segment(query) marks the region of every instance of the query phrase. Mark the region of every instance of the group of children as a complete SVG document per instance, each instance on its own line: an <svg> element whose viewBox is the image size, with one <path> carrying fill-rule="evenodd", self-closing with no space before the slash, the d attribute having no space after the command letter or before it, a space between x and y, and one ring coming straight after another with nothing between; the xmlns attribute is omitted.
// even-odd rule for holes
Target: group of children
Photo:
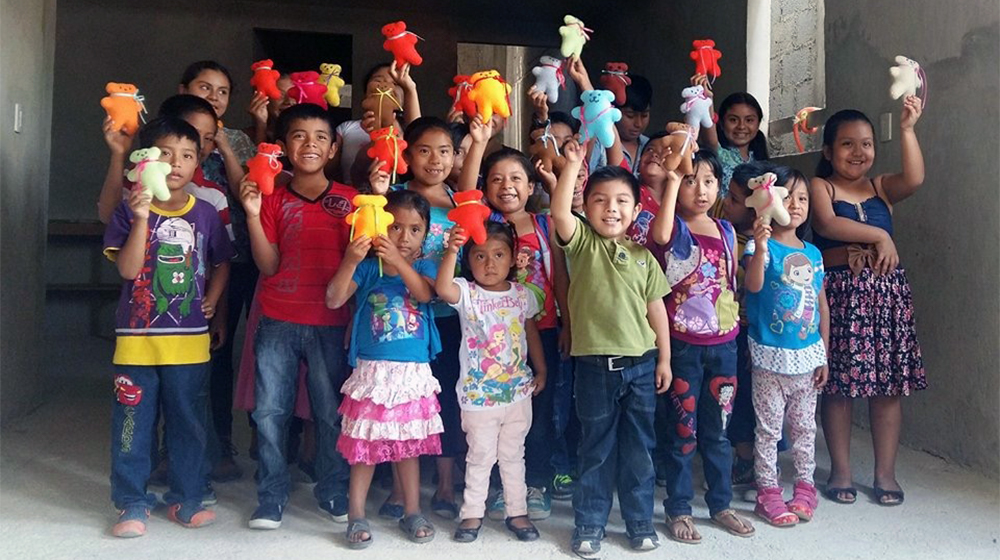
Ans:
<svg viewBox="0 0 1000 560"><path fill-rule="evenodd" d="M249 110L256 124L246 132L222 126L233 84L225 67L201 61L184 72L179 91L138 134L140 148L156 147L171 168L166 202L123 182L122 174L133 139L107 120L103 130L113 158L99 202L107 253L125 280L117 316L111 488L119 516L112 530L117 537L139 537L158 498L167 504L169 518L187 527L205 526L215 518L210 481L240 476L232 459L233 335L244 311L257 308L235 393L249 394L256 445L258 506L248 521L253 529L277 529L290 493L291 417L308 417L315 442L311 465L318 507L346 527L347 546L362 549L374 542L365 507L377 464L392 463L393 490L377 513L395 520L414 543L431 541L436 530L420 506L420 455L437 456L437 483L430 509L442 518L459 519L454 540L476 541L485 517L500 519L518 540L533 541L553 499L572 499L575 516L572 550L585 557L599 552L616 491L630 546L640 551L660 545L653 522L655 484L664 485L667 535L682 543L701 542L691 514L693 453L702 454L711 521L734 536L750 537L755 528L731 507L734 485L754 483L757 515L775 527L811 520L818 505L814 473L817 398L823 393L822 420L833 464L825 495L842 504L856 500L850 469L851 404L868 397L872 414L877 502L888 506L904 501L894 473L902 395L926 387L908 285L892 240L891 206L914 193L923 180L923 162L913 128L923 109L918 98L905 98L901 118L903 172L869 178L875 155L873 124L857 111L839 111L827 120L817 178L769 163L760 107L749 93L730 94L719 106L718 125L703 130L689 176L664 165L669 152L646 136L652 93L648 80L633 74L614 146L578 142L579 122L549 108L544 94L531 89L536 126L554 138L566 165L552 169L494 141L503 119L422 116L409 66L378 65L365 77L394 87L409 173L395 185L383 164L364 155L374 114L335 127L320 106L254 97ZM744 205L753 179L770 171L787 190L788 225L769 222ZM244 171L254 151L251 138L281 145L285 170L274 193L264 196ZM393 220L386 235L355 237L348 221L357 193L384 195ZM478 241L447 217L459 192L481 189L492 212ZM168 491L161 499L146 492L158 456L157 422L164 418ZM783 433L790 443L795 473L791 501L784 500L776 457ZM593 89L581 59L573 57L567 72L582 90ZM456 506L454 471L464 455L464 497ZM803 239L809 221L815 245Z"/></svg>

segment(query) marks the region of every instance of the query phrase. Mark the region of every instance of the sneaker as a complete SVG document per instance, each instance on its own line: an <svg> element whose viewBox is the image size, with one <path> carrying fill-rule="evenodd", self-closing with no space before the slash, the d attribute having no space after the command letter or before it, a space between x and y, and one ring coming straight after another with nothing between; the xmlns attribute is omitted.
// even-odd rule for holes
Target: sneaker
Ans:
<svg viewBox="0 0 1000 560"><path fill-rule="evenodd" d="M658 487L666 487L667 485L667 479L659 476L656 476L655 481L655 485Z"/></svg>
<svg viewBox="0 0 1000 560"><path fill-rule="evenodd" d="M260 504L251 517L248 524L251 529L256 529L265 530L276 529L281 527L283 506L275 504Z"/></svg>
<svg viewBox="0 0 1000 560"><path fill-rule="evenodd" d="M149 517L150 510L143 506L132 506L120 511L118 520L112 529L112 533L115 537L124 538L133 538L143 536L146 531L146 523Z"/></svg>
<svg viewBox="0 0 1000 560"><path fill-rule="evenodd" d="M337 523L347 523L348 519L348 500L346 496L341 496L329 501L319 503L319 508L330 515L333 521Z"/></svg>
<svg viewBox="0 0 1000 560"><path fill-rule="evenodd" d="M626 522L626 534L629 540L631 548L638 551L647 551L656 549L660 546L658 536L650 520Z"/></svg>
<svg viewBox="0 0 1000 560"><path fill-rule="evenodd" d="M743 486L753 484L755 480L754 465L754 461L741 458L737 456L734 461L732 471L732 486Z"/></svg>
<svg viewBox="0 0 1000 560"><path fill-rule="evenodd" d="M201 503L203 507L208 507L216 505L218 502L218 498L210 482L209 481L206 485L205 491Z"/></svg>
<svg viewBox="0 0 1000 560"><path fill-rule="evenodd" d="M530 520L540 520L548 518L551 514L551 497L545 488L528 487L527 492L527 501L528 515Z"/></svg>
<svg viewBox="0 0 1000 560"><path fill-rule="evenodd" d="M487 504L487 515L491 520L500 521L504 520L506 517L504 497L502 489L496 491L491 499L488 499Z"/></svg>
<svg viewBox="0 0 1000 560"><path fill-rule="evenodd" d="M782 497L782 489L779 487L763 487L758 489L758 495L754 512L756 514L773 526L778 527L789 527L799 523L799 516L789 510Z"/></svg>
<svg viewBox="0 0 1000 560"><path fill-rule="evenodd" d="M235 448L230 441L220 441L221 451L222 455L213 467L210 476L211 480L216 482L223 483L239 480L243 476L243 472L239 465L232 458L238 454Z"/></svg>
<svg viewBox="0 0 1000 560"><path fill-rule="evenodd" d="M574 529L572 540L572 548L573 552L582 557L586 558L595 556L601 551L601 541L605 535L604 529L600 527L579 526Z"/></svg>
<svg viewBox="0 0 1000 560"><path fill-rule="evenodd" d="M190 511L183 511L182 504L174 504L168 508L168 518L172 521L181 525L187 528L198 528L210 525L216 520L216 514L212 511L200 506Z"/></svg>
<svg viewBox="0 0 1000 560"><path fill-rule="evenodd" d="M572 499L576 483L575 479L570 474L557 474L553 479L552 486L550 494L552 499L559 500L568 500Z"/></svg>

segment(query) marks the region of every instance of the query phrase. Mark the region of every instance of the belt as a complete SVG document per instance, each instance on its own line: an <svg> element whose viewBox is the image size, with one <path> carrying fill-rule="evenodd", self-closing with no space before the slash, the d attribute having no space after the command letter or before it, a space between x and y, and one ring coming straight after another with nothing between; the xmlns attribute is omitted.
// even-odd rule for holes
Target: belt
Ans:
<svg viewBox="0 0 1000 560"><path fill-rule="evenodd" d="M610 372L616 372L645 363L658 357L658 349L652 349L640 356L580 356L575 359L604 367Z"/></svg>
<svg viewBox="0 0 1000 560"><path fill-rule="evenodd" d="M824 267L828 269L843 266L848 266L854 275L858 275L866 268L871 268L874 264L876 257L876 252L872 245L862 244L849 244L825 250L822 252Z"/></svg>

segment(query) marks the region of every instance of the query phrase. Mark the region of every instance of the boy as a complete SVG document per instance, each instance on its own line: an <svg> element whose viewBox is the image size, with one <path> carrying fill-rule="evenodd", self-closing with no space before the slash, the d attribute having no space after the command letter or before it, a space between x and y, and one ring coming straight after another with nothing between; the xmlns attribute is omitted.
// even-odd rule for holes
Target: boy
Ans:
<svg viewBox="0 0 1000 560"><path fill-rule="evenodd" d="M579 447L579 477L573 499L576 526L571 546L578 555L589 556L598 553L614 495L611 483L617 470L617 491L631 546L637 550L652 550L660 544L652 525L654 476L651 454L655 440L653 427L656 394L665 392L671 383L669 326L662 298L670 291L663 273L648 250L626 239L624 234L638 210L639 183L631 173L618 167L605 167L590 175L584 194L585 221L571 213L574 184L584 156L580 144L570 140L563 149L568 162L556 185L551 208L559 245L564 246L572 276L569 291L572 343L571 355L576 358L575 395L581 428Z"/></svg>
<svg viewBox="0 0 1000 560"><path fill-rule="evenodd" d="M591 170L606 165L620 165L638 176L640 164L640 157L650 138L643 133L649 126L652 90L650 82L644 77L639 75L630 75L632 83L626 87L626 102L621 106L622 118L615 124L620 142L621 156L614 155L619 145L604 147L596 142L590 158Z"/></svg>
<svg viewBox="0 0 1000 560"><path fill-rule="evenodd" d="M308 365L307 386L317 433L316 483L314 494L321 508L341 524L347 521L347 490L348 466L335 447L340 433L339 388L345 374L344 332L350 318L346 306L332 311L325 306L325 288L340 265L351 231L344 218L353 211L352 200L357 193L353 188L325 179L324 168L336 152L333 130L326 112L315 104L299 104L282 111L277 124L278 140L294 171L291 183L263 198L256 184L244 178L241 187L241 199L246 212L252 253L263 280L258 295L262 312L254 343L256 364L254 420L258 430L258 507L248 522L253 529L277 529L281 524L283 509L288 499L290 483L286 457L288 425L293 409L300 361Z"/></svg>
<svg viewBox="0 0 1000 560"><path fill-rule="evenodd" d="M143 536L154 498L145 491L151 468L152 438L158 405L162 403L172 474L170 491L164 496L170 519L189 528L212 524L216 514L201 507L206 483L203 468L205 462L210 339L208 326L227 281L233 248L214 207L185 192L197 166L200 141L197 131L189 124L176 118L158 118L140 130L141 146L160 148L160 159L173 167L166 180L171 195L168 201L153 201L149 192L136 187L112 215L104 237L104 251L126 281L116 315L115 388L116 400L113 411L112 472L111 478L112 498L121 515L111 532L118 537Z"/></svg>

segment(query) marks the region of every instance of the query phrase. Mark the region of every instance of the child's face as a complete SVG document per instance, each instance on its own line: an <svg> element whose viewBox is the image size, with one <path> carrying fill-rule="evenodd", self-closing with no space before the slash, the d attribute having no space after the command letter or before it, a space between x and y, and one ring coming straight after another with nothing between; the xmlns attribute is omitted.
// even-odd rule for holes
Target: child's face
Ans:
<svg viewBox="0 0 1000 560"><path fill-rule="evenodd" d="M403 90L394 80L391 76L389 66L378 69L372 76L366 86L366 90L371 83L378 82L382 84L382 89L385 89L388 85L392 87L397 100L399 101L400 105L403 105Z"/></svg>
<svg viewBox="0 0 1000 560"><path fill-rule="evenodd" d="M663 161L667 154L660 147L652 142L650 142L643 151L640 160L639 174L640 182L645 185L650 185L658 183L666 178L666 171L663 166Z"/></svg>
<svg viewBox="0 0 1000 560"><path fill-rule="evenodd" d="M326 120L318 119L296 119L291 122L282 147L290 161L296 175L310 175L323 172L324 167L335 154L336 148L333 142L333 135L329 124Z"/></svg>
<svg viewBox="0 0 1000 560"><path fill-rule="evenodd" d="M588 173L585 166L582 166L578 172L576 181L574 188L572 202L572 209L576 211L582 211L584 206L584 194L587 181Z"/></svg>
<svg viewBox="0 0 1000 560"><path fill-rule="evenodd" d="M281 76L276 82L277 87L283 96L278 101L270 100L268 103L268 113L273 120L278 117L282 111L296 104L295 100L288 95L288 90L294 85L288 76Z"/></svg>
<svg viewBox="0 0 1000 560"><path fill-rule="evenodd" d="M496 210L505 215L523 210L531 193L531 187L525 167L516 160L511 158L498 160L488 171L485 180L486 199Z"/></svg>
<svg viewBox="0 0 1000 560"><path fill-rule="evenodd" d="M574 135L570 126L560 122L553 122L550 126L550 132L555 139L556 145L560 147L560 149L571 139L573 139Z"/></svg>
<svg viewBox="0 0 1000 560"><path fill-rule="evenodd" d="M751 208L746 207L745 202L747 195L743 187L735 181L730 181L730 187L727 195L723 202L723 210L725 219L731 222L737 230L744 230L752 227L755 214Z"/></svg>
<svg viewBox="0 0 1000 560"><path fill-rule="evenodd" d="M425 132L404 151L404 157L416 181L421 184L430 186L442 184L451 174L454 163L454 151L452 137L450 133L440 129L430 129Z"/></svg>
<svg viewBox="0 0 1000 560"><path fill-rule="evenodd" d="M609 180L593 185L584 202L585 214L590 224L598 234L605 238L614 239L621 239L641 208L637 202L630 186L622 180Z"/></svg>
<svg viewBox="0 0 1000 560"><path fill-rule="evenodd" d="M680 216L688 219L701 214L707 214L715 203L718 195L718 180L714 174L711 165L701 161L697 166L693 175L687 175L682 179L677 198L677 211Z"/></svg>
<svg viewBox="0 0 1000 560"><path fill-rule="evenodd" d="M620 137L623 142L635 142L648 126L650 117L650 111L648 107L641 112L629 107L625 107L622 111L622 119L616 123Z"/></svg>
<svg viewBox="0 0 1000 560"><path fill-rule="evenodd" d="M205 69L188 84L181 86L180 93L188 93L203 98L212 105L220 120L228 108L231 84L224 74L215 70Z"/></svg>
<svg viewBox="0 0 1000 560"><path fill-rule="evenodd" d="M463 138L461 143L455 151L453 162L452 170L449 176L450 181L457 182L460 176L464 163L465 157L472 144L472 136L468 134Z"/></svg>
<svg viewBox="0 0 1000 560"><path fill-rule="evenodd" d="M161 150L159 161L169 163L171 167L171 172L166 178L167 187L172 191L183 189L192 179L199 162L198 151L196 144L191 139L170 135L159 138L152 144Z"/></svg>
<svg viewBox="0 0 1000 560"><path fill-rule="evenodd" d="M194 127L197 131L200 137L201 149L199 156L199 162L203 162L215 148L215 139L218 129L218 124L210 115L203 113L192 113L185 116L184 120Z"/></svg>
<svg viewBox="0 0 1000 560"><path fill-rule="evenodd" d="M849 180L859 179L867 175L873 164L875 156L875 149L874 134L870 125L864 121L849 121L841 124L838 128L836 137L832 146L825 146L823 150L825 158L829 159L835 172L842 177Z"/></svg>
<svg viewBox="0 0 1000 560"><path fill-rule="evenodd" d="M732 145L738 148L742 148L748 146L755 137L759 129L760 122L757 114L754 108L746 104L735 104L730 107L722 118L723 132Z"/></svg>
<svg viewBox="0 0 1000 560"><path fill-rule="evenodd" d="M505 287L513 261L512 251L506 242L495 237L489 237L486 242L480 245L471 245L469 251L469 264L477 284L486 289L500 289Z"/></svg>
<svg viewBox="0 0 1000 560"><path fill-rule="evenodd" d="M809 197L808 190L804 182L797 180L790 185L786 185L789 191L788 195L784 200L784 204L790 216L791 220L787 228L794 230L805 222L809 214Z"/></svg>
<svg viewBox="0 0 1000 560"><path fill-rule="evenodd" d="M388 237L397 248L402 256L412 263L421 253L421 249L427 229L427 225L423 218L416 210L409 208L394 208L391 212L395 219L388 229Z"/></svg>

